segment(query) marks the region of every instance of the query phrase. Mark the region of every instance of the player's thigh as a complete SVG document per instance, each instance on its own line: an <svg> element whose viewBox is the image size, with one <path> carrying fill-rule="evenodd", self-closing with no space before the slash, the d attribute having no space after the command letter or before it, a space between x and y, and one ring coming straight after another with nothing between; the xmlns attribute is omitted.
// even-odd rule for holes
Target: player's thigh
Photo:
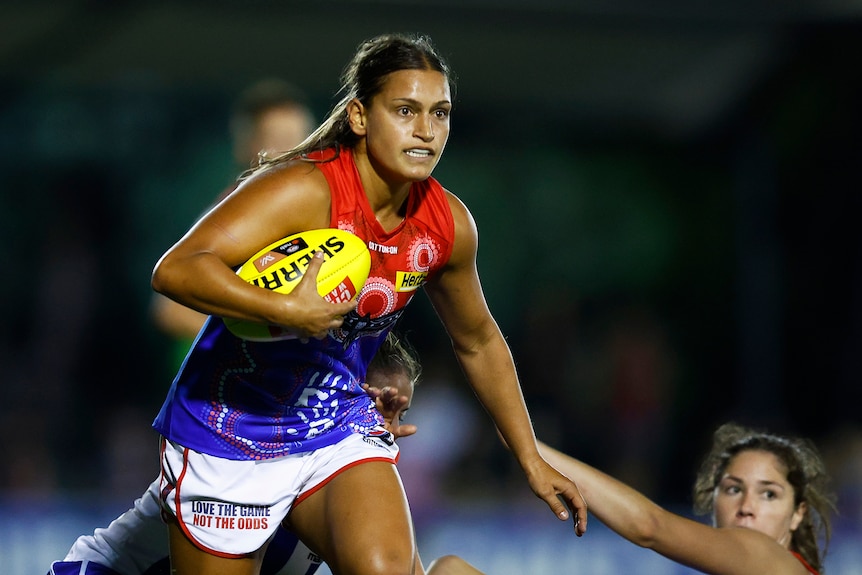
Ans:
<svg viewBox="0 0 862 575"><path fill-rule="evenodd" d="M339 473L324 486L296 505L289 515L287 523L308 546L320 555L336 575L399 575L413 572L416 553L411 516L402 483L394 465L388 462L372 461L357 465Z"/></svg>
<svg viewBox="0 0 862 575"><path fill-rule="evenodd" d="M216 573L220 575L258 575L260 570L262 550L244 557L234 558L222 557L205 552L194 545L183 533L175 521L170 521L168 525L170 550L171 575L207 575Z"/></svg>

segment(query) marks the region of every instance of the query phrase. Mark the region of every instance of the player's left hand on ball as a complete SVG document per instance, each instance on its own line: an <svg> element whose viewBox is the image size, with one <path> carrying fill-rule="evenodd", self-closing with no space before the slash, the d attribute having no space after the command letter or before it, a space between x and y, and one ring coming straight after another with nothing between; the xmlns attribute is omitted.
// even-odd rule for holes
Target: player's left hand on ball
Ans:
<svg viewBox="0 0 862 575"><path fill-rule="evenodd" d="M586 532L587 524L587 505L576 484L547 463L542 459L542 464L534 471L528 474L530 484L537 496L544 499L556 516L561 520L572 519L576 535L580 537Z"/></svg>
<svg viewBox="0 0 862 575"><path fill-rule="evenodd" d="M406 395L399 394L398 389L394 387L385 387L381 389L364 384L363 388L375 401L375 405L378 410L383 415L386 429L391 432L396 439L413 435L417 430L417 426L410 424L401 424L401 417L409 403L409 399Z"/></svg>

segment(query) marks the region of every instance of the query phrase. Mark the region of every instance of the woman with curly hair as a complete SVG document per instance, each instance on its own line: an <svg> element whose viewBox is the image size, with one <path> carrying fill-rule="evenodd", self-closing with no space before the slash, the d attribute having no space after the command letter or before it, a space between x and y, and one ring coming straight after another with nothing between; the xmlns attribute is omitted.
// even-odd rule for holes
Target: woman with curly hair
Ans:
<svg viewBox="0 0 862 575"><path fill-rule="evenodd" d="M834 509L834 499L827 487L828 479L820 454L810 441L757 430L728 422L715 431L711 449L703 461L694 486L695 513L712 515L712 526L680 516L662 508L634 489L597 469L540 442L540 452L555 467L576 482L593 515L618 534L639 546L651 549L672 560L711 575L817 575L823 573L825 553L831 533L829 516ZM434 563L438 575L477 573L457 556L445 556Z"/></svg>

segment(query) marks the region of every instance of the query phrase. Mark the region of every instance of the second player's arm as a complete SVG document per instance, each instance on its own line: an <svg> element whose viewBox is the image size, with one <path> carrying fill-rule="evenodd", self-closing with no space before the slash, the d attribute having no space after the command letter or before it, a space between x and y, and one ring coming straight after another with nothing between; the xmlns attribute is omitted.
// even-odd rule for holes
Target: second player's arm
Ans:
<svg viewBox="0 0 862 575"><path fill-rule="evenodd" d="M634 544L651 549L675 561L712 575L753 575L806 573L800 562L770 537L753 529L737 528L719 529L668 511L628 485L601 471L559 451L539 442L540 451L549 463L576 482L590 506L590 512L611 529Z"/></svg>

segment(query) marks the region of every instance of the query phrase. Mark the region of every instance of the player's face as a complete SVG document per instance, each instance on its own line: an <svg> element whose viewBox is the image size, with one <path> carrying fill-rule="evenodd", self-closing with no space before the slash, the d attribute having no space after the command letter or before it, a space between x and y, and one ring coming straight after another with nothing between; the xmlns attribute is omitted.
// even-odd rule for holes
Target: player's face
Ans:
<svg viewBox="0 0 862 575"><path fill-rule="evenodd" d="M786 547L790 545L791 533L796 529L804 515L805 505L794 506L794 489L787 480L787 471L783 463L771 452L760 450L746 450L737 454L729 463L714 495L715 525L720 528L741 527L754 529L770 536Z"/></svg>
<svg viewBox="0 0 862 575"><path fill-rule="evenodd" d="M384 180L391 182L410 182L423 180L430 176L444 150L449 135L451 104L449 84L445 75L437 71L419 70L401 70L388 75L381 90L364 110L363 125L366 149L377 171Z"/></svg>

